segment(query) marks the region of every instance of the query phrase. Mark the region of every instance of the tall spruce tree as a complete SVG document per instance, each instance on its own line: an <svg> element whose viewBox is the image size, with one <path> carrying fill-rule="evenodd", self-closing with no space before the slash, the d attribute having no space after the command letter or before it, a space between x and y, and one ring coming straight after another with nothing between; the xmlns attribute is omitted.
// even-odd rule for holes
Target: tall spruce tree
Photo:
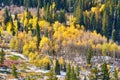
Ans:
<svg viewBox="0 0 120 80"><path fill-rule="evenodd" d="M60 75L60 65L57 59L56 58L55 67L55 71L56 75Z"/></svg>
<svg viewBox="0 0 120 80"><path fill-rule="evenodd" d="M67 66L67 70L65 78L65 80L70 80L70 76L71 70L70 62Z"/></svg>
<svg viewBox="0 0 120 80"><path fill-rule="evenodd" d="M36 32L37 40L37 44L36 45L38 50L39 50L39 46L41 38L40 37L40 28L37 21L36 28Z"/></svg>
<svg viewBox="0 0 120 80"><path fill-rule="evenodd" d="M89 79L92 80L98 80L98 76L99 70L98 71L97 67L95 67L89 71L92 73L88 76L90 76Z"/></svg>
<svg viewBox="0 0 120 80"><path fill-rule="evenodd" d="M80 0L76 0L76 6L73 8L75 8L74 11L74 16L76 19L76 23L79 24L83 25L83 11L80 4Z"/></svg>
<svg viewBox="0 0 120 80"><path fill-rule="evenodd" d="M113 41L116 41L116 32L114 28L112 31L112 36L111 36Z"/></svg>
<svg viewBox="0 0 120 80"><path fill-rule="evenodd" d="M40 6L40 1L38 0L37 11L37 15L38 21L40 18L39 8Z"/></svg>
<svg viewBox="0 0 120 80"><path fill-rule="evenodd" d="M109 33L109 17L106 11L105 10L103 14L102 25L102 34L108 38L109 36L108 37Z"/></svg>
<svg viewBox="0 0 120 80"><path fill-rule="evenodd" d="M12 65L12 74L16 79L18 76L18 74L16 70L18 69L14 66L16 65Z"/></svg>
<svg viewBox="0 0 120 80"><path fill-rule="evenodd" d="M109 71L107 67L107 63L105 61L102 66L102 80L110 80Z"/></svg>
<svg viewBox="0 0 120 80"><path fill-rule="evenodd" d="M6 25L10 20L9 10L6 8L5 7L4 19L4 24Z"/></svg>
<svg viewBox="0 0 120 80"><path fill-rule="evenodd" d="M92 49L91 47L88 48L87 57L87 64L91 64L92 54L93 54Z"/></svg>
<svg viewBox="0 0 120 80"><path fill-rule="evenodd" d="M50 72L49 70L47 77L48 75L48 79L46 80L57 80L56 74L55 73L53 69L51 67Z"/></svg>
<svg viewBox="0 0 120 80"><path fill-rule="evenodd" d="M79 77L80 73L80 69L78 65L76 67L76 76Z"/></svg>
<svg viewBox="0 0 120 80"><path fill-rule="evenodd" d="M3 49L0 51L0 64L3 64L5 59L5 53Z"/></svg>
<svg viewBox="0 0 120 80"><path fill-rule="evenodd" d="M114 73L113 74L115 80L119 80L118 74L118 70L115 69Z"/></svg>
<svg viewBox="0 0 120 80"><path fill-rule="evenodd" d="M70 76L70 80L77 80L76 74L74 68L74 67L73 65L71 71Z"/></svg>

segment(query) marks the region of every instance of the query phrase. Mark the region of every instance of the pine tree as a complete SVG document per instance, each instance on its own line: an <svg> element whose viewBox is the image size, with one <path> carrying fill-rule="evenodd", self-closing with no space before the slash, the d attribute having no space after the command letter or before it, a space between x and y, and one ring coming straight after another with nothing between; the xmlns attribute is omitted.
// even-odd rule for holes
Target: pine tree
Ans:
<svg viewBox="0 0 120 80"><path fill-rule="evenodd" d="M71 68L70 64L68 64L67 68L66 77L65 75L65 80L70 80L70 78Z"/></svg>
<svg viewBox="0 0 120 80"><path fill-rule="evenodd" d="M110 80L109 73L109 71L107 67L107 63L105 61L102 66L102 80Z"/></svg>
<svg viewBox="0 0 120 80"><path fill-rule="evenodd" d="M37 42L36 47L37 45L37 49L39 49L40 39L41 41L40 34L40 28L37 22L36 29Z"/></svg>
<svg viewBox="0 0 120 80"><path fill-rule="evenodd" d="M80 0L76 0L76 4L74 12L74 16L76 19L76 23L79 24L83 25L83 11L80 4Z"/></svg>
<svg viewBox="0 0 120 80"><path fill-rule="evenodd" d="M118 72L115 68L114 74L113 75L115 80L119 80L118 77Z"/></svg>
<svg viewBox="0 0 120 80"><path fill-rule="evenodd" d="M14 66L16 65L12 65L12 75L16 78L18 77L17 70L16 72L17 68Z"/></svg>
<svg viewBox="0 0 120 80"><path fill-rule="evenodd" d="M48 79L46 80L52 80L53 76L54 72L53 74L53 69L51 68L47 76L48 76Z"/></svg>
<svg viewBox="0 0 120 80"><path fill-rule="evenodd" d="M8 21L12 24L11 31L13 36L15 36L16 32L15 31L15 26L13 22L13 20L11 14L10 15L10 21Z"/></svg>
<svg viewBox="0 0 120 80"><path fill-rule="evenodd" d="M57 80L56 74L54 72L52 68L51 68L47 76L48 76L48 79L46 80Z"/></svg>
<svg viewBox="0 0 120 80"><path fill-rule="evenodd" d="M64 10L60 10L60 15L59 20L62 24L64 22L65 23L66 22L65 15L65 11Z"/></svg>
<svg viewBox="0 0 120 80"><path fill-rule="evenodd" d="M90 69L91 74L88 76L92 76L90 78L90 80L98 80L98 76L99 70L98 71L97 67L94 67L91 71Z"/></svg>
<svg viewBox="0 0 120 80"><path fill-rule="evenodd" d="M3 64L5 59L5 51L4 53L3 48L0 52L0 64Z"/></svg>
<svg viewBox="0 0 120 80"><path fill-rule="evenodd" d="M26 18L29 20L34 17L31 15L31 13L27 7L26 11L27 13Z"/></svg>
<svg viewBox="0 0 120 80"><path fill-rule="evenodd" d="M52 80L58 80L56 76L56 73L55 75L54 73L53 78Z"/></svg>
<svg viewBox="0 0 120 80"><path fill-rule="evenodd" d="M71 71L70 76L70 80L76 80L77 79L76 74L74 68L74 67L73 65Z"/></svg>
<svg viewBox="0 0 120 80"><path fill-rule="evenodd" d="M113 29L112 34L112 40L115 41L116 41L116 33L115 29Z"/></svg>
<svg viewBox="0 0 120 80"><path fill-rule="evenodd" d="M79 73L80 69L78 65L76 67L76 76L79 77L80 71Z"/></svg>
<svg viewBox="0 0 120 80"><path fill-rule="evenodd" d="M87 59L87 64L91 64L91 60L93 52L92 53L92 48L90 47L88 48Z"/></svg>
<svg viewBox="0 0 120 80"><path fill-rule="evenodd" d="M47 63L47 68L46 66L47 70L50 70L50 65L51 64Z"/></svg>
<svg viewBox="0 0 120 80"><path fill-rule="evenodd" d="M48 2L47 4L44 8L45 12L44 19L51 23L53 22L52 15L52 13L50 9L50 4Z"/></svg>
<svg viewBox="0 0 120 80"><path fill-rule="evenodd" d="M109 36L108 37L109 33L109 16L108 16L106 11L105 10L103 14L102 25L102 34L108 38Z"/></svg>
<svg viewBox="0 0 120 80"><path fill-rule="evenodd" d="M64 65L63 71L66 72L66 62Z"/></svg>
<svg viewBox="0 0 120 80"><path fill-rule="evenodd" d="M55 67L55 73L58 75L60 75L60 65L58 61L59 60L56 60Z"/></svg>
<svg viewBox="0 0 120 80"><path fill-rule="evenodd" d="M119 40L119 36L120 24L120 14L119 16L120 12L120 2L119 0L116 8L116 15L115 13L116 17L115 16L116 21L114 22L116 22L115 26L116 34L117 38L116 36L117 40Z"/></svg>
<svg viewBox="0 0 120 80"><path fill-rule="evenodd" d="M40 1L38 0L37 12L37 17L39 21L40 18L39 8L40 6Z"/></svg>
<svg viewBox="0 0 120 80"><path fill-rule="evenodd" d="M5 7L4 19L4 24L6 25L10 20L9 10L6 8Z"/></svg>

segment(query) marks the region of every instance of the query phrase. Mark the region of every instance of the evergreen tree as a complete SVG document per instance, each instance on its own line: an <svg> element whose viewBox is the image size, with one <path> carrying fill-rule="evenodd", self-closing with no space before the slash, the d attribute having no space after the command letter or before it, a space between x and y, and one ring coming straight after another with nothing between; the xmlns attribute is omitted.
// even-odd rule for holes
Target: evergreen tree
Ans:
<svg viewBox="0 0 120 80"><path fill-rule="evenodd" d="M55 73L58 75L60 75L60 65L57 59L56 58L55 67Z"/></svg>
<svg viewBox="0 0 120 80"><path fill-rule="evenodd" d="M108 38L109 36L108 37L109 33L109 23L108 25L109 21L109 17L106 11L105 10L103 14L102 25L102 34Z"/></svg>
<svg viewBox="0 0 120 80"><path fill-rule="evenodd" d="M47 76L48 76L48 79L46 80L52 80L53 78L53 73L54 75L53 70L52 68L51 68Z"/></svg>
<svg viewBox="0 0 120 80"><path fill-rule="evenodd" d="M51 68L47 76L48 76L48 79L46 80L57 80L56 74L54 72L52 68Z"/></svg>
<svg viewBox="0 0 120 80"><path fill-rule="evenodd" d="M93 54L92 49L91 47L88 48L87 59L87 64L91 64L92 54Z"/></svg>
<svg viewBox="0 0 120 80"><path fill-rule="evenodd" d="M48 2L47 4L44 8L45 13L44 18L46 20L51 23L53 22L52 15L52 13L50 9L50 4Z"/></svg>
<svg viewBox="0 0 120 80"><path fill-rule="evenodd" d="M9 10L6 8L5 7L4 19L4 24L6 25L10 20Z"/></svg>
<svg viewBox="0 0 120 80"><path fill-rule="evenodd" d="M118 72L115 68L114 74L113 75L115 80L119 80L118 77Z"/></svg>
<svg viewBox="0 0 120 80"><path fill-rule="evenodd" d="M87 13L85 11L83 14L83 21L86 29L87 31L89 27L88 26L88 22Z"/></svg>
<svg viewBox="0 0 120 80"><path fill-rule="evenodd" d="M116 15L115 13L116 16L115 21L116 19L115 24L116 35L117 37L116 36L117 40L119 40L119 36L120 26L120 14L119 16L120 12L120 0L119 0L116 8Z"/></svg>
<svg viewBox="0 0 120 80"><path fill-rule="evenodd" d="M81 7L80 8L81 4L80 6L80 0L76 0L76 4L74 12L74 16L76 19L76 23L82 25L83 25L83 11Z"/></svg>
<svg viewBox="0 0 120 80"><path fill-rule="evenodd" d="M115 41L116 41L116 33L115 29L113 29L112 34L112 40Z"/></svg>
<svg viewBox="0 0 120 80"><path fill-rule="evenodd" d="M30 11L27 9L29 8L26 9L27 14L26 18L29 20L32 18L34 17L32 16Z"/></svg>
<svg viewBox="0 0 120 80"><path fill-rule="evenodd" d="M40 18L39 8L40 6L40 1L38 0L37 12L37 17L39 21Z"/></svg>
<svg viewBox="0 0 120 80"><path fill-rule="evenodd" d="M15 26L13 22L13 20L11 14L10 15L10 21L8 21L12 24L11 31L13 36L15 36L16 32L15 31Z"/></svg>
<svg viewBox="0 0 120 80"><path fill-rule="evenodd" d="M23 31L21 25L21 24L19 20L17 20L17 25L18 29L17 27L18 31Z"/></svg>
<svg viewBox="0 0 120 80"><path fill-rule="evenodd" d="M17 68L14 66L16 65L12 65L12 75L16 78L18 77L17 70L16 72Z"/></svg>
<svg viewBox="0 0 120 80"><path fill-rule="evenodd" d="M56 78L56 73L55 75L54 73L53 78L52 80L58 80L57 76Z"/></svg>
<svg viewBox="0 0 120 80"><path fill-rule="evenodd" d="M88 76L90 76L89 79L92 80L98 80L98 76L99 70L98 71L97 67L94 67L91 71L90 69L91 74Z"/></svg>
<svg viewBox="0 0 120 80"><path fill-rule="evenodd" d="M77 64L76 69L76 75L79 79L80 69L78 65Z"/></svg>
<svg viewBox="0 0 120 80"><path fill-rule="evenodd" d="M17 13L15 13L15 17L14 20L18 20Z"/></svg>
<svg viewBox="0 0 120 80"><path fill-rule="evenodd" d="M107 63L105 61L102 66L102 80L110 80L109 73L109 71L107 67Z"/></svg>
<svg viewBox="0 0 120 80"><path fill-rule="evenodd" d="M70 80L77 80L76 74L74 68L74 67L73 65L71 71L70 76Z"/></svg>
<svg viewBox="0 0 120 80"><path fill-rule="evenodd" d="M50 70L50 64L48 62L47 65L46 69L49 70Z"/></svg>
<svg viewBox="0 0 120 80"><path fill-rule="evenodd" d="M63 71L66 72L66 62L64 65Z"/></svg>
<svg viewBox="0 0 120 80"><path fill-rule="evenodd" d="M37 45L37 49L39 49L40 39L41 41L40 34L40 28L38 24L38 21L36 25L36 30L37 42L36 47Z"/></svg>
<svg viewBox="0 0 120 80"><path fill-rule="evenodd" d="M4 53L3 48L0 52L0 64L3 64L5 59L5 51Z"/></svg>
<svg viewBox="0 0 120 80"><path fill-rule="evenodd" d="M96 25L95 21L96 23L95 18L95 13L92 12L90 16L90 24L89 22L90 26L90 30L92 31L95 30L95 25L96 27L95 23Z"/></svg>
<svg viewBox="0 0 120 80"><path fill-rule="evenodd" d="M64 10L60 10L60 13L59 20L62 24L64 22L65 23L66 22L65 15L65 11Z"/></svg>
<svg viewBox="0 0 120 80"><path fill-rule="evenodd" d="M70 64L68 64L67 68L66 77L65 75L65 80L70 80L70 78L71 68Z"/></svg>

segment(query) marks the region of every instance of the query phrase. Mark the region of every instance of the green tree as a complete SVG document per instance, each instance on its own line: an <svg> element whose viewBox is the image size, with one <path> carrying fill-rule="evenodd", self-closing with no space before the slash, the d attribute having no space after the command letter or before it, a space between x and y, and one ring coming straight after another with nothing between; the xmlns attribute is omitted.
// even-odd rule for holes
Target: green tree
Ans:
<svg viewBox="0 0 120 80"><path fill-rule="evenodd" d="M118 77L118 72L115 68L114 74L113 75L115 80L119 80Z"/></svg>
<svg viewBox="0 0 120 80"><path fill-rule="evenodd" d="M97 67L94 67L91 71L90 69L91 74L89 76L90 80L98 80L98 76L99 70L98 71Z"/></svg>
<svg viewBox="0 0 120 80"><path fill-rule="evenodd" d="M47 75L48 77L48 79L46 80L57 80L56 74L54 72L52 68L51 68Z"/></svg>
<svg viewBox="0 0 120 80"><path fill-rule="evenodd" d="M40 1L38 0L37 12L37 17L39 21L40 18L39 8L40 6Z"/></svg>
<svg viewBox="0 0 120 80"><path fill-rule="evenodd" d="M107 67L107 63L105 61L102 66L102 71L101 69L102 73L102 80L110 80L109 73L109 71Z"/></svg>
<svg viewBox="0 0 120 80"><path fill-rule="evenodd" d="M70 76L70 80L77 80L76 74L74 68L74 67L73 65L71 71Z"/></svg>
<svg viewBox="0 0 120 80"><path fill-rule="evenodd" d="M4 24L6 25L10 20L9 10L6 8L5 7L4 19Z"/></svg>
<svg viewBox="0 0 120 80"><path fill-rule="evenodd" d="M102 25L102 34L108 38L109 36L108 37L109 33L109 17L106 11L105 10L103 14Z"/></svg>
<svg viewBox="0 0 120 80"><path fill-rule="evenodd" d="M67 67L67 72L66 73L65 80L70 80L70 76L71 70L70 62Z"/></svg>
<svg viewBox="0 0 120 80"><path fill-rule="evenodd" d="M92 49L91 47L88 48L87 57L87 64L91 64L92 54L93 54Z"/></svg>
<svg viewBox="0 0 120 80"><path fill-rule="evenodd" d="M5 59L5 51L4 53L3 48L0 52L0 64L3 64Z"/></svg>
<svg viewBox="0 0 120 80"><path fill-rule="evenodd" d="M58 75L60 75L60 65L57 59L56 58L55 67L55 73Z"/></svg>
<svg viewBox="0 0 120 80"><path fill-rule="evenodd" d="M83 25L83 11L80 4L80 0L76 0L76 4L74 12L74 16L76 19L76 23L79 24Z"/></svg>
<svg viewBox="0 0 120 80"><path fill-rule="evenodd" d="M116 41L116 32L114 28L112 31L112 36L111 36L113 41Z"/></svg>
<svg viewBox="0 0 120 80"><path fill-rule="evenodd" d="M27 7L26 11L27 13L26 18L29 20L32 18L34 17L32 16L30 11L29 11Z"/></svg>
<svg viewBox="0 0 120 80"><path fill-rule="evenodd" d="M56 78L56 73L55 75L54 73L53 78L52 80L58 80L57 76Z"/></svg>
<svg viewBox="0 0 120 80"><path fill-rule="evenodd" d="M78 65L76 67L76 76L79 77L80 71L80 69Z"/></svg>
<svg viewBox="0 0 120 80"><path fill-rule="evenodd" d="M37 42L36 47L37 45L37 49L39 49L40 39L41 41L40 34L40 28L38 24L38 23L37 21L36 30Z"/></svg>
<svg viewBox="0 0 120 80"><path fill-rule="evenodd" d="M45 13L44 18L46 20L51 23L53 22L52 14L52 10L50 8L50 4L48 2L47 4L44 8Z"/></svg>
<svg viewBox="0 0 120 80"><path fill-rule="evenodd" d="M16 65L12 65L12 74L16 79L18 76L18 74L16 70L18 69L14 66Z"/></svg>
<svg viewBox="0 0 120 80"><path fill-rule="evenodd" d="M65 11L64 10L60 10L60 16L59 20L61 23L65 22L64 23L66 22L65 15Z"/></svg>

